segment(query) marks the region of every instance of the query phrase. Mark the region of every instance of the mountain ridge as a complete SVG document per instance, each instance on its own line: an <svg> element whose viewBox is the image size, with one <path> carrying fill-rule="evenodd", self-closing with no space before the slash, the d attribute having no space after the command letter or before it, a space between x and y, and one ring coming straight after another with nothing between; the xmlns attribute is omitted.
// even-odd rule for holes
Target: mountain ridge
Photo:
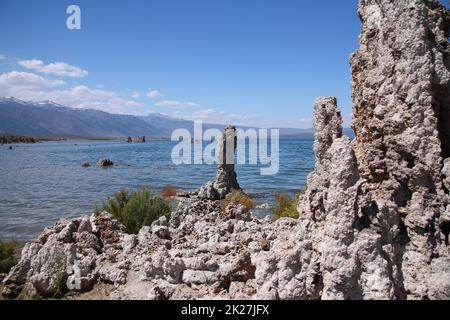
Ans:
<svg viewBox="0 0 450 320"><path fill-rule="evenodd" d="M192 135L194 128L194 121L175 118L159 113L152 113L145 116L114 114L94 109L82 109L67 107L49 100L36 102L22 100L12 97L2 97L0 101L0 133L5 133L35 136L69 136L111 138L131 136L143 136L161 138L169 138L175 129L187 129ZM314 129L280 128L280 137L284 139L291 139L312 138L314 134ZM223 130L226 125L210 123L203 123L204 130L213 128ZM238 126L245 130L257 127L243 126ZM348 129L350 136L353 133Z"/></svg>

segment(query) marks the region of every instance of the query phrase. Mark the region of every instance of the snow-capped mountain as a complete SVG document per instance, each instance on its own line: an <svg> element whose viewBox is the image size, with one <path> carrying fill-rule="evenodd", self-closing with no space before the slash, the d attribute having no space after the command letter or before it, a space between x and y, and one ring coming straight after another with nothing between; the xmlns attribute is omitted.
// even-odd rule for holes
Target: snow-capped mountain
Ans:
<svg viewBox="0 0 450 320"><path fill-rule="evenodd" d="M79 109L66 107L52 101L29 102L10 97L0 98L0 133L10 133L37 136L66 136L89 137L119 137L136 136L159 137L170 137L172 132L176 129L186 129L193 133L193 122L174 118L166 115L155 113L145 116L119 115L91 109ZM282 138L312 138L314 132L313 129L281 129L280 134ZM210 124L204 123L204 129L215 128L222 130L225 125L217 124Z"/></svg>

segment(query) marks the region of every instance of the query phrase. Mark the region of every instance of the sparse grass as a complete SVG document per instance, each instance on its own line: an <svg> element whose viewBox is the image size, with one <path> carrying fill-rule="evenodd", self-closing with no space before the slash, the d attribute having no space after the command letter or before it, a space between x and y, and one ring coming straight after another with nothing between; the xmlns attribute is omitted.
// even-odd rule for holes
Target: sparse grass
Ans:
<svg viewBox="0 0 450 320"><path fill-rule="evenodd" d="M228 194L226 198L221 202L222 207L224 210L231 204L242 205L246 208L247 212L254 208L255 204L253 199L248 195L241 190L234 190L229 194Z"/></svg>
<svg viewBox="0 0 450 320"><path fill-rule="evenodd" d="M154 196L149 188L144 187L134 192L130 192L124 189L120 190L116 195L105 202L103 204L100 208L96 208L94 212L98 213L105 211L109 213L126 227L127 232L131 234L137 234L143 226L150 226L152 222L163 216L168 216L171 211L169 204L162 198Z"/></svg>
<svg viewBox="0 0 450 320"><path fill-rule="evenodd" d="M171 186L165 186L161 193L162 196L167 198L168 197L173 197L177 196L178 192L177 189Z"/></svg>
<svg viewBox="0 0 450 320"><path fill-rule="evenodd" d="M0 241L0 273L9 273L10 270L18 261L20 250L24 244L16 241L8 241L6 242Z"/></svg>
<svg viewBox="0 0 450 320"><path fill-rule="evenodd" d="M273 212L274 220L277 220L281 218L288 218L299 219L299 213L297 209L299 198L302 192L300 192L293 198L286 195L276 195L276 204Z"/></svg>

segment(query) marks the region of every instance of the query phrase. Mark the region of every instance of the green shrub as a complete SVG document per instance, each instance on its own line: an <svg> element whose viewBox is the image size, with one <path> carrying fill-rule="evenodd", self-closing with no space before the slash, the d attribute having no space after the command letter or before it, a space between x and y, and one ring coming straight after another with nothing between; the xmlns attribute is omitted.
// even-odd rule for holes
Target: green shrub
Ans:
<svg viewBox="0 0 450 320"><path fill-rule="evenodd" d="M221 201L222 209L226 210L225 209L231 204L240 205L242 205L246 208L247 212L254 208L254 202L252 198L241 190L233 190L232 192L227 195L225 199Z"/></svg>
<svg viewBox="0 0 450 320"><path fill-rule="evenodd" d="M101 208L96 208L94 212L98 213L105 211L109 213L126 227L126 231L131 234L137 234L143 226L150 226L151 223L163 216L169 216L171 210L169 204L162 198L154 196L148 188L144 187L134 192L130 192L124 189L117 192L115 196L104 202Z"/></svg>
<svg viewBox="0 0 450 320"><path fill-rule="evenodd" d="M276 204L273 212L274 220L277 220L281 218L291 218L298 219L299 217L299 213L297 209L298 204L301 193L298 193L294 198L284 195L277 195L276 198Z"/></svg>
<svg viewBox="0 0 450 320"><path fill-rule="evenodd" d="M21 249L23 245L19 242L15 241L11 241L5 242L0 241L0 273L9 273L10 270L18 261L19 254Z"/></svg>

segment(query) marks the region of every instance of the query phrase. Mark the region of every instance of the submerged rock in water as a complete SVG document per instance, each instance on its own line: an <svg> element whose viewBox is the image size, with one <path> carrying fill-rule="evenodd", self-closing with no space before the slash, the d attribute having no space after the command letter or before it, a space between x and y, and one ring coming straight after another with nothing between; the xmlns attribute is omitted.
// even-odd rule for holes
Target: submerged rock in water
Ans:
<svg viewBox="0 0 450 320"><path fill-rule="evenodd" d="M131 136L127 138L127 142L130 143L144 143L146 142L146 138L145 136L141 137L131 137Z"/></svg>
<svg viewBox="0 0 450 320"><path fill-rule="evenodd" d="M114 164L110 159L104 158L106 159L100 159L97 163L98 166L103 167L110 167L114 165Z"/></svg>
<svg viewBox="0 0 450 320"><path fill-rule="evenodd" d="M87 163L83 163L82 166L83 168L87 168L91 166L90 163L86 162Z"/></svg>
<svg viewBox="0 0 450 320"><path fill-rule="evenodd" d="M38 142L38 140L32 137L24 136L9 134L0 134L0 144L9 144L18 143L33 144ZM12 149L12 147L9 148Z"/></svg>

